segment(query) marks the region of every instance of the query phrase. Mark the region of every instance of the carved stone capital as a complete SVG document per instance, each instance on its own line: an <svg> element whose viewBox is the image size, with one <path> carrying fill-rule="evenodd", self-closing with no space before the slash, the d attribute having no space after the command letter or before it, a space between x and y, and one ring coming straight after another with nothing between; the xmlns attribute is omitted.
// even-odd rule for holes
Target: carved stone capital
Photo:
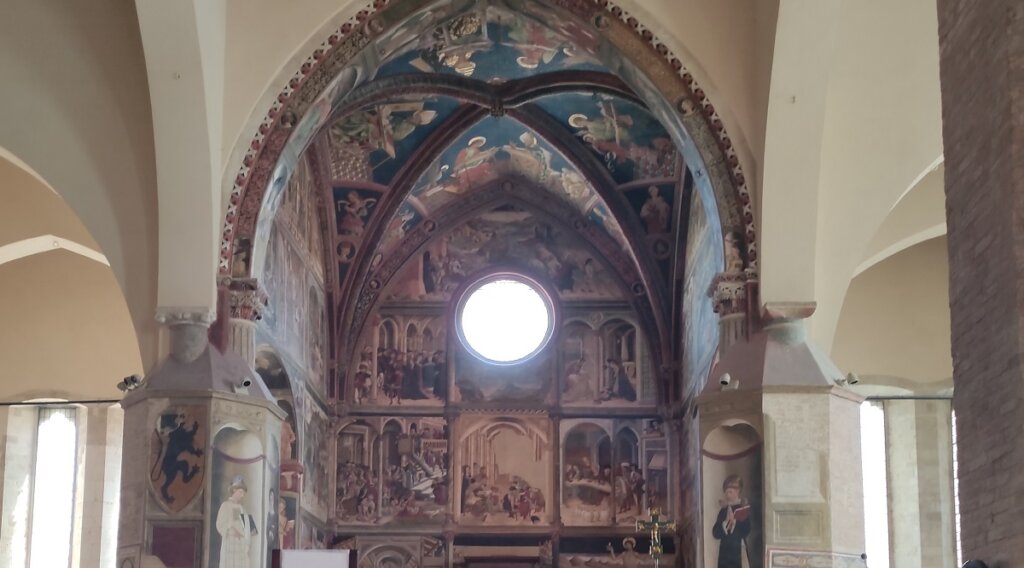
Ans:
<svg viewBox="0 0 1024 568"><path fill-rule="evenodd" d="M746 312L748 301L747 286L748 278L744 271L721 272L713 279L708 291L708 296L712 298L714 311L721 316L742 313Z"/></svg>
<svg viewBox="0 0 1024 568"><path fill-rule="evenodd" d="M257 287L253 289L230 289L228 305L230 318L254 321L261 319L268 302L267 294L261 289Z"/></svg>

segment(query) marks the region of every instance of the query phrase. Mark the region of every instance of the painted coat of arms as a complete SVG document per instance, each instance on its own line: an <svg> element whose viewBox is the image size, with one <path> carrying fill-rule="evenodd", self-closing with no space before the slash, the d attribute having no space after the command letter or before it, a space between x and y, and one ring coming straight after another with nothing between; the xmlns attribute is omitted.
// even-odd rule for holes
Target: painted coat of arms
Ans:
<svg viewBox="0 0 1024 568"><path fill-rule="evenodd" d="M205 466L203 457L206 449L207 427L207 411L205 407L197 406L172 407L160 412L151 436L149 470L149 477L153 493L161 505L171 512L179 512L193 500L202 487Z"/></svg>

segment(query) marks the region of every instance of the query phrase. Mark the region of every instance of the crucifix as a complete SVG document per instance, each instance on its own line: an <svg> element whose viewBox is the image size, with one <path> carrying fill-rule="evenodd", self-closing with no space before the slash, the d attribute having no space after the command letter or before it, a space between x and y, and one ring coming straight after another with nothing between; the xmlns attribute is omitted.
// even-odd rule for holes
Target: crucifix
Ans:
<svg viewBox="0 0 1024 568"><path fill-rule="evenodd" d="M676 526L675 522L670 518L662 519L660 509L655 508L648 511L651 520L636 520L636 532L650 532L651 543L649 555L654 559L656 568L660 565L660 560L663 550L661 542L661 536L662 532L671 532L675 530Z"/></svg>

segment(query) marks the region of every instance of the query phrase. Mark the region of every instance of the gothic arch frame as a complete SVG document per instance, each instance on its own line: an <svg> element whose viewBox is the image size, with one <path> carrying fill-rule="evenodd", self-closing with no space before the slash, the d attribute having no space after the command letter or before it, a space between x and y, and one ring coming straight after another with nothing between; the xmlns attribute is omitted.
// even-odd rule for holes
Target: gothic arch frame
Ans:
<svg viewBox="0 0 1024 568"><path fill-rule="evenodd" d="M756 270L758 261L756 229L751 196L736 149L715 107L679 58L645 26L619 6L607 0L550 0L551 4L593 25L629 61L660 97L660 108L652 108L672 134L678 146L696 153L695 181L704 198L714 198L720 234L738 233L743 236L747 268ZM256 222L265 207L265 198L271 183L284 184L292 171L282 160L288 158L285 151L295 127L313 107L318 97L342 76L347 67L370 42L406 19L410 12L410 0L375 0L332 33L306 57L273 102L249 143L229 192L221 237L218 270L220 277L231 276L231 258L238 240L256 237ZM689 146L678 143L682 140L690 141ZM293 159L302 153L293 151Z"/></svg>
<svg viewBox="0 0 1024 568"><path fill-rule="evenodd" d="M647 293L640 269L603 230L584 218L567 204L551 202L549 192L535 188L531 181L513 177L505 177L491 181L466 194L458 205L447 208L439 216L429 219L412 230L374 271L365 273L365 282L356 295L348 291L353 301L337 308L336 328L353 330L339 347L341 358L353 358L358 340L364 333L374 309L384 301L382 294L407 261L424 250L430 243L448 233L439 227L455 227L479 214L498 206L509 205L520 207L571 234L573 239L598 256L612 268L613 278L636 315L636 326L642 329L654 362L659 366L665 365L670 352L670 323L665 316L666 311ZM671 393L669 385L658 379L659 395L666 400ZM546 206L540 203L547 198Z"/></svg>

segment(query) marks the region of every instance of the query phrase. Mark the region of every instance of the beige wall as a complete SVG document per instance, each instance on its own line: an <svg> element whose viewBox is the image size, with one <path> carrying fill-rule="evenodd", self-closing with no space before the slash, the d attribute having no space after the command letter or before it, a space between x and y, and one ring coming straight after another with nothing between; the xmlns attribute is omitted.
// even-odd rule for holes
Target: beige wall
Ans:
<svg viewBox="0 0 1024 568"><path fill-rule="evenodd" d="M126 298L141 339L143 358L149 364L156 359L157 333L153 318L156 294L156 207L154 149L146 74L137 20L132 3L118 0L96 0L91 2L16 0L5 2L0 25L0 77L4 77L0 95L0 147L4 147L40 174L67 202L108 259Z"/></svg>
<svg viewBox="0 0 1024 568"><path fill-rule="evenodd" d="M110 267L67 251L53 251L0 265L0 320L6 323L0 327L0 360L5 361L0 371L0 400L21 400L45 397L72 399L89 398L120 398L114 385L124 376L142 372L142 363L126 305Z"/></svg>
<svg viewBox="0 0 1024 568"><path fill-rule="evenodd" d="M867 245L863 260L856 270L858 274L882 260L905 249L924 241L946 233L944 181L944 168L941 164L925 175L896 204Z"/></svg>
<svg viewBox="0 0 1024 568"><path fill-rule="evenodd" d="M96 250L98 245L73 212L59 196L28 171L10 161L0 158L0 188L4 201L4 207L0 209L0 246L43 235L52 235L70 240Z"/></svg>
<svg viewBox="0 0 1024 568"><path fill-rule="evenodd" d="M854 279L847 295L837 329L833 358L841 369L864 375L879 375L899 377L924 382L947 380L952 376L948 280L948 261L945 236L918 244L875 265Z"/></svg>
<svg viewBox="0 0 1024 568"><path fill-rule="evenodd" d="M826 349L831 348L848 283L865 253L866 246L897 201L942 155L936 4L933 0L843 0L839 16L837 46L830 77L822 147L815 271L815 290L818 309L812 321L812 336Z"/></svg>

